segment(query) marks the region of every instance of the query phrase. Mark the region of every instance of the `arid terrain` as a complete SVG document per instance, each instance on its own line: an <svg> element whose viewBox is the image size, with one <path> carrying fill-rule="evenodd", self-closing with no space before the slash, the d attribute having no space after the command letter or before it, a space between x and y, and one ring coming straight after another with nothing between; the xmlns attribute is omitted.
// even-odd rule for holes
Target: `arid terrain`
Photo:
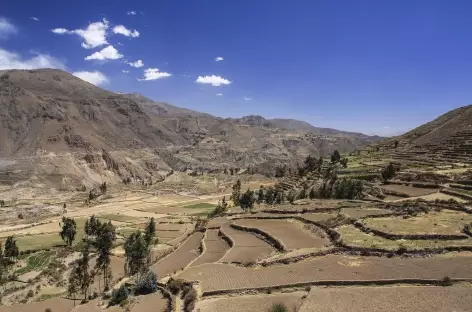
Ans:
<svg viewBox="0 0 472 312"><path fill-rule="evenodd" d="M377 138L315 127L292 120L269 120L256 116L233 119L224 119L151 101L137 94L120 95L97 88L60 71L1 71L1 103L0 234L3 249L13 238L18 248L18 254L8 256L1 278L1 311L61 312L78 311L201 311L298 311L469 311L472 304L472 174L466 142L445 140L450 149L440 151L428 142L445 138L468 141L464 132L442 131L453 124L462 127L464 113L451 113L402 136L373 143ZM116 238L111 246L109 288L105 288L102 272L93 270L101 252L90 229L93 218L112 225ZM135 235L147 235L151 220L155 221L152 240L146 241L146 259L135 273L130 273L130 242ZM91 273L87 290L72 289L70 279L86 253ZM145 273L155 277L152 292L144 294L136 292ZM76 232L69 246L60 234L67 221L73 220ZM273 310L278 303L286 310Z"/></svg>

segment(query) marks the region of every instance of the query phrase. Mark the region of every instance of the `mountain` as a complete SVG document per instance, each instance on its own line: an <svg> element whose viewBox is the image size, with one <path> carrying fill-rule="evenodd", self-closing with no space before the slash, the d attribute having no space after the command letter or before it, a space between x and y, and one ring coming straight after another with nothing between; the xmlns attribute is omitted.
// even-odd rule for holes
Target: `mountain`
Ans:
<svg viewBox="0 0 472 312"><path fill-rule="evenodd" d="M326 156L335 149L348 152L378 140L374 137L329 129L329 134L300 121L279 119L267 120L259 116L250 116L239 119L221 118L161 102L155 102L138 94L121 94L104 90L61 70L49 69L34 70L14 70L0 71L0 161L10 163L0 174L0 182L12 183L24 180L67 188L79 185L95 185L104 180L115 182L129 176L141 180L147 178L164 176L171 170L197 169L203 171L233 167L257 166L260 171L271 170L278 163L296 164L309 154Z"/></svg>
<svg viewBox="0 0 472 312"><path fill-rule="evenodd" d="M415 161L433 164L462 163L472 163L472 105L468 105L448 112L431 121L412 130L402 135L379 141L366 147L363 151L365 153L377 153L386 154L390 157L397 159L408 161Z"/></svg>

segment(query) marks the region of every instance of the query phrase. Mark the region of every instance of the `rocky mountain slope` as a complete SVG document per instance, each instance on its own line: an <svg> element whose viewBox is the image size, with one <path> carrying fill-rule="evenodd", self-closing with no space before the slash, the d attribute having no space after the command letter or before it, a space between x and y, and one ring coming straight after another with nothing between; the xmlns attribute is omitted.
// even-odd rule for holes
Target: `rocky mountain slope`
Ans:
<svg viewBox="0 0 472 312"><path fill-rule="evenodd" d="M0 171L0 182L9 183L25 180L68 188L78 185L98 183L103 180L119 181L127 177L139 179L159 178L171 170L197 169L201 171L234 167L244 168L255 165L261 170L269 170L279 163L296 163L309 154L326 156L335 149L348 152L372 142L379 138L329 129L328 133L303 122L291 120L267 120L258 116L251 116L238 119L225 119L159 102L152 101L138 94L119 94L101 89L61 70L42 69L38 70L16 70L0 71L0 159L11 161L10 165Z"/></svg>
<svg viewBox="0 0 472 312"><path fill-rule="evenodd" d="M394 137L379 141L366 147L361 153L368 154L382 154L395 159L420 162L434 164L472 163L472 105L468 105L448 112L431 121L412 130L400 136Z"/></svg>

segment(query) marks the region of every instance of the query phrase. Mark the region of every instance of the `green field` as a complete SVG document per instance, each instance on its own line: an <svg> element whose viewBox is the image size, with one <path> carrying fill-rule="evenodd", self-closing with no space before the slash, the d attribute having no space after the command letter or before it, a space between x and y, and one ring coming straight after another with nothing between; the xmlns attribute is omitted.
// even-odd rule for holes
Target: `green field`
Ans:
<svg viewBox="0 0 472 312"><path fill-rule="evenodd" d="M26 266L20 269L15 272L17 275L20 275L31 271L40 270L48 265L49 263L52 259L55 254L55 251L40 251L29 256L26 261Z"/></svg>
<svg viewBox="0 0 472 312"><path fill-rule="evenodd" d="M214 208L215 206L214 204L206 203L195 203L197 204L193 204L185 206L184 207L184 208L195 209L203 209Z"/></svg>

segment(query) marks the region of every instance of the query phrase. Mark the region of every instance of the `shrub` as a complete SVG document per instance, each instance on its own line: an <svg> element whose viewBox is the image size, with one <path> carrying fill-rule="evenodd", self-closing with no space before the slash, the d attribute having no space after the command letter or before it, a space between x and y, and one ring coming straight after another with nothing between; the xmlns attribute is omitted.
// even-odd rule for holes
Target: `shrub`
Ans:
<svg viewBox="0 0 472 312"><path fill-rule="evenodd" d="M27 294L27 298L30 298L34 296L34 292L31 288L30 290L28 290Z"/></svg>
<svg viewBox="0 0 472 312"><path fill-rule="evenodd" d="M270 312L288 312L288 311L287 307L283 304L277 303L278 304L273 304L271 308L267 311Z"/></svg>
<svg viewBox="0 0 472 312"><path fill-rule="evenodd" d="M129 291L127 287L125 285L121 285L119 289L115 290L113 290L111 297L110 303L109 304L110 306L119 304L120 305L125 301L126 301L129 295Z"/></svg>
<svg viewBox="0 0 472 312"><path fill-rule="evenodd" d="M183 289L184 285L184 281L177 279L170 278L167 283L166 286L170 292L174 295L176 295Z"/></svg>
<svg viewBox="0 0 472 312"><path fill-rule="evenodd" d="M157 289L157 283L158 283L156 274L151 271L149 271L141 275L141 277L137 280L135 293L138 294L142 294L144 295L152 293L156 291Z"/></svg>
<svg viewBox="0 0 472 312"><path fill-rule="evenodd" d="M53 311L49 308L46 308L44 312L51 312Z"/></svg>
<svg viewBox="0 0 472 312"><path fill-rule="evenodd" d="M453 283L450 277L449 276L445 276L445 278L444 276L440 283L441 286L452 286Z"/></svg>
<svg viewBox="0 0 472 312"><path fill-rule="evenodd" d="M185 310L186 311L193 311L195 306L195 303L197 299L197 293L195 289L194 288L190 288L186 293L183 299Z"/></svg>

